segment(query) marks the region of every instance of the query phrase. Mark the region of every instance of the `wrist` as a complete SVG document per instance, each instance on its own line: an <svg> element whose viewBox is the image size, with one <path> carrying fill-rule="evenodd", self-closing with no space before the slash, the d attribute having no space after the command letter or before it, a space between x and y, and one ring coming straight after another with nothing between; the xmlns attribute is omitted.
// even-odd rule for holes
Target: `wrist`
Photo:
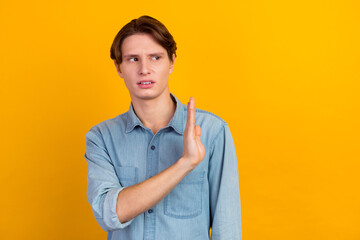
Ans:
<svg viewBox="0 0 360 240"><path fill-rule="evenodd" d="M177 162L181 169L185 171L186 173L186 174L193 170L196 166L196 164L194 164L191 160L187 158L182 156Z"/></svg>

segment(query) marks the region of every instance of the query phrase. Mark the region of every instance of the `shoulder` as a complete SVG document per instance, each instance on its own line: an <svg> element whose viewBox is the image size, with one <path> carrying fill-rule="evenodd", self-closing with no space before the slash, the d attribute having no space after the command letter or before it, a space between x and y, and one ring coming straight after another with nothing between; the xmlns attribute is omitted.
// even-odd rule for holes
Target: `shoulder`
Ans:
<svg viewBox="0 0 360 240"><path fill-rule="evenodd" d="M207 139L211 140L211 144L217 137L221 132L225 132L228 127L227 123L224 119L217 115L209 111L203 110L204 109L195 108L195 123L196 125L200 125L202 133ZM187 107L186 105L184 107L185 115L186 117L187 111Z"/></svg>
<svg viewBox="0 0 360 240"><path fill-rule="evenodd" d="M214 130L222 128L224 128L224 126L227 126L227 122L219 116L209 111L203 110L204 109L195 108L195 112L196 124L203 125L205 126L210 125L212 128ZM186 105L184 109L185 113L186 115L187 109Z"/></svg>
<svg viewBox="0 0 360 240"><path fill-rule="evenodd" d="M203 110L204 109L195 108L195 114L196 120L205 121L210 121L214 123L223 124L227 124L222 118L215 114L209 111ZM186 117L187 111L187 105L183 104L183 110Z"/></svg>
<svg viewBox="0 0 360 240"><path fill-rule="evenodd" d="M127 112L125 112L113 118L102 121L98 123L90 128L86 135L93 134L97 135L99 137L106 137L112 133L119 131L124 131L126 127L127 117Z"/></svg>

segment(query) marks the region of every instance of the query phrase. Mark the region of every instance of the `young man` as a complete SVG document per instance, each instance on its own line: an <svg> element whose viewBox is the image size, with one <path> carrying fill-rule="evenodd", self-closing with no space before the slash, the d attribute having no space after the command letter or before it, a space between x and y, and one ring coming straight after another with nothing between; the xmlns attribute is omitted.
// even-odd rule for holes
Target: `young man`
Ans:
<svg viewBox="0 0 360 240"><path fill-rule="evenodd" d="M96 219L103 229L108 232L108 239L197 240L209 239L209 228L213 240L224 239L241 240L241 224L237 161L234 143L227 123L212 113L195 108L195 101L192 97L186 107L169 91L168 78L174 68L176 44L173 38L164 25L155 19L146 15L131 21L120 30L113 42L111 49L111 55L119 75L123 79L131 97L131 103L128 111L114 118L102 122L91 128L86 135L86 149L85 158L88 164L88 183L87 196Z"/></svg>

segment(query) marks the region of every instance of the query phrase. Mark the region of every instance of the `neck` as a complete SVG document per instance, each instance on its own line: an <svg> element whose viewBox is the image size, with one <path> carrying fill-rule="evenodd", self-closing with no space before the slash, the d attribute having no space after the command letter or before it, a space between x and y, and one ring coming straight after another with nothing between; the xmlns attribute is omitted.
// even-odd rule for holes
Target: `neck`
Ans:
<svg viewBox="0 0 360 240"><path fill-rule="evenodd" d="M176 109L176 105L171 98L170 93L165 91L165 93L153 99L136 99L132 98L132 104L135 112L137 116L144 125L146 127L151 129L154 134L163 127L167 126L174 114Z"/></svg>

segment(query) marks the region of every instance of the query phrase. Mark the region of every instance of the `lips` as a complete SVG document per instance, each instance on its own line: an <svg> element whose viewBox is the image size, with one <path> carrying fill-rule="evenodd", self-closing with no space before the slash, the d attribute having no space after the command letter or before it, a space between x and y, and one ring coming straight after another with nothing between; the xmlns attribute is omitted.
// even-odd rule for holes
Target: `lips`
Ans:
<svg viewBox="0 0 360 240"><path fill-rule="evenodd" d="M152 80L140 80L142 81L138 81L137 84L140 85L138 84L146 85L146 83L151 83L152 84L156 82Z"/></svg>
<svg viewBox="0 0 360 240"><path fill-rule="evenodd" d="M137 83L137 84L139 87L143 89L150 88L155 84L155 82L151 80L142 80L138 82Z"/></svg>

